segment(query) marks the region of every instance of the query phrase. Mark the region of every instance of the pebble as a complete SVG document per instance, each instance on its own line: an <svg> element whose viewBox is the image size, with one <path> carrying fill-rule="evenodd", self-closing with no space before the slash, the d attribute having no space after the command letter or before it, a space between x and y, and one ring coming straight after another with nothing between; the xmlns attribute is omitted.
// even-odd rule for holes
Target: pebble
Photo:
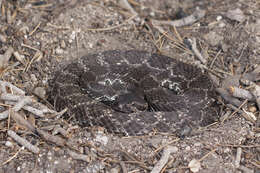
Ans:
<svg viewBox="0 0 260 173"><path fill-rule="evenodd" d="M257 109L255 106L251 105L250 105L248 109L249 111L254 113L255 111L256 113Z"/></svg>
<svg viewBox="0 0 260 173"><path fill-rule="evenodd" d="M11 141L6 141L5 144L5 146L9 147L13 147L13 143L9 142Z"/></svg>
<svg viewBox="0 0 260 173"><path fill-rule="evenodd" d="M228 147L224 149L223 152L226 153L230 153L231 152L230 147L229 149Z"/></svg>
<svg viewBox="0 0 260 173"><path fill-rule="evenodd" d="M2 43L6 43L7 41L7 39L5 35L0 34L0 40Z"/></svg>
<svg viewBox="0 0 260 173"><path fill-rule="evenodd" d="M155 12L151 11L153 12L150 12L150 16L154 17L155 16Z"/></svg>
<svg viewBox="0 0 260 173"><path fill-rule="evenodd" d="M186 151L190 151L191 149L190 145L189 147L188 145L185 149Z"/></svg>
<svg viewBox="0 0 260 173"><path fill-rule="evenodd" d="M37 82L38 81L36 75L35 74L31 74L31 78L32 82Z"/></svg>
<svg viewBox="0 0 260 173"><path fill-rule="evenodd" d="M61 48L65 49L66 48L66 44L64 40L61 40L61 45L60 43Z"/></svg>
<svg viewBox="0 0 260 173"><path fill-rule="evenodd" d="M220 15L216 17L217 22L218 21L222 20L222 15L221 17Z"/></svg>
<svg viewBox="0 0 260 173"><path fill-rule="evenodd" d="M34 94L35 94L41 98L45 98L46 96L46 92L45 88L41 87L36 87L34 90Z"/></svg>
<svg viewBox="0 0 260 173"><path fill-rule="evenodd" d="M71 43L74 39L75 41L76 35L76 31L72 31L71 35L70 36L69 43L71 40Z"/></svg>
<svg viewBox="0 0 260 173"><path fill-rule="evenodd" d="M59 46L58 49L57 47L55 51L57 55L59 55L63 54L64 50L63 52L63 48L62 50Z"/></svg>
<svg viewBox="0 0 260 173"><path fill-rule="evenodd" d="M197 142L193 144L195 145L193 146L198 147L202 145L202 144L198 142Z"/></svg>
<svg viewBox="0 0 260 173"><path fill-rule="evenodd" d="M201 164L200 161L199 161L195 159L194 159L190 161L188 165L189 169L190 167L191 172L195 172L193 173L198 172L199 172L200 168L201 168Z"/></svg>

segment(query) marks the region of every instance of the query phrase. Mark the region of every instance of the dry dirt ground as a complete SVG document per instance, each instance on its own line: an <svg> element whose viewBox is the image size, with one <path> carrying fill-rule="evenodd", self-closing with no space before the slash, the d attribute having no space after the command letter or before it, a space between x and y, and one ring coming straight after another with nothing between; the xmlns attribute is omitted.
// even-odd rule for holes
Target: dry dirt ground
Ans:
<svg viewBox="0 0 260 173"><path fill-rule="evenodd" d="M46 100L50 89L49 82L58 68L70 61L85 54L114 49L137 49L160 53L195 65L198 60L185 42L185 38L196 38L198 48L207 60L207 65L216 75L216 81L226 78L246 69L253 70L260 61L260 0L217 0L213 1L201 0L185 0L181 1L173 0L128 0L139 16L133 17L132 13L116 0L59 0L55 1L47 0L1 0L0 33L0 52L2 59L8 49L13 48L12 54L7 62L1 60L1 80L10 82L25 91L28 96L34 95L40 102L51 107ZM165 151L171 146L172 152L164 166L158 170L162 172L196 172L196 167L200 173L216 173L260 172L260 133L258 124L247 120L239 114L231 115L222 123L217 123L201 130L193 136L178 140L175 135L161 135L153 134L137 137L121 137L103 132L78 127L61 118L57 119L33 117L29 112L20 110L19 113L38 128L43 129L51 134L55 127L63 127L66 131L65 136L60 133L54 135L72 143L75 147L59 145L55 141L51 142L29 131L11 118L0 120L0 172L104 172L150 172L163 156ZM160 26L165 32L159 32L158 27L154 27L151 22L152 19L174 21L190 15L198 8L206 10L205 16L193 24L176 28L165 25ZM40 149L39 154L34 154L17 143L6 133L10 129ZM228 112L233 112L219 99L219 105L222 109L220 116L229 115ZM1 101L1 110L8 109L8 105ZM252 110L255 116L259 119L257 110ZM246 103L254 109L255 103ZM198 161L193 164L194 168L190 168L194 159Z"/></svg>

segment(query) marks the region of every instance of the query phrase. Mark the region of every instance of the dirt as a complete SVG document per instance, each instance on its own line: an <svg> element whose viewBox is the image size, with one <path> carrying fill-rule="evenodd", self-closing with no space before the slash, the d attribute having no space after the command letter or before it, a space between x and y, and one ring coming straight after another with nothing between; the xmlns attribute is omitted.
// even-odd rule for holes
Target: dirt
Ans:
<svg viewBox="0 0 260 173"><path fill-rule="evenodd" d="M198 60L185 43L185 39L196 38L198 48L207 59L207 67L214 61L213 66L217 73L224 78L229 75L233 75L245 70L253 70L260 62L260 1L249 0L241 1L227 0L205 1L149 0L129 0L139 16L130 20L132 13L115 0L91 0L27 1L8 1L2 0L2 5L0 40L0 54L4 54L10 46L20 54L24 56L24 62L14 66L18 61L13 55L5 68L1 68L1 80L9 81L24 90L28 96L33 94L37 88L36 94L44 97L38 100L50 106L47 102L47 94L50 89L49 84L55 71L65 64L82 55L114 49L137 49L160 53L193 64L198 64ZM190 172L189 163L194 159L198 160L201 166L199 172L207 173L260 172L260 138L259 127L254 123L248 121L239 114L235 114L222 123L217 123L202 129L192 136L179 140L175 135L151 134L146 136L132 137L121 137L117 135L108 134L104 131L78 127L62 119L49 121L43 118L33 118L38 129L52 125L60 125L69 131L69 135L63 138L77 146L74 151L79 154L84 154L84 160L73 159L70 148L66 146L62 147L44 140L40 137L19 126L12 120L0 120L0 172L141 172L150 172L158 161L162 158L163 152L168 146L174 146L174 151L169 158L167 166L163 168L162 172ZM166 37L150 24L152 19L163 20L178 20L190 15L195 11L197 7L206 10L206 16L191 25L175 28L164 25L160 26L166 31ZM12 129L18 134L40 148L40 154L35 154L23 148L7 135L7 129ZM222 109L219 115L223 116L229 109L219 101L219 105ZM242 149L240 165L236 166L238 148ZM24 117L31 118L30 114L26 111L22 112ZM43 56L40 58L34 57L37 52L41 52ZM230 14L238 8L234 17ZM11 19L6 16L10 11ZM257 110L254 114L259 118ZM220 77L216 80L221 82Z"/></svg>

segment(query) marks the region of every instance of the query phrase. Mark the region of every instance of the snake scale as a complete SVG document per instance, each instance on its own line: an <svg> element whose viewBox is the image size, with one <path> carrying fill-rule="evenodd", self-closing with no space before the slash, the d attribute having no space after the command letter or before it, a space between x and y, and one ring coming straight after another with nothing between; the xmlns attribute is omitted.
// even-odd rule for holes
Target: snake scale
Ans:
<svg viewBox="0 0 260 173"><path fill-rule="evenodd" d="M217 111L213 106L215 95L214 86L207 74L202 72L199 68L193 66L163 55L136 50L130 50L126 51L118 50L112 50L84 56L68 64L57 71L51 85L52 90L50 95L56 109L61 110L68 107L67 117L74 118L81 127L100 126L106 128L108 132L128 136L143 135L154 131L172 133L176 133L182 136L189 134L192 129L207 125L217 120Z"/></svg>

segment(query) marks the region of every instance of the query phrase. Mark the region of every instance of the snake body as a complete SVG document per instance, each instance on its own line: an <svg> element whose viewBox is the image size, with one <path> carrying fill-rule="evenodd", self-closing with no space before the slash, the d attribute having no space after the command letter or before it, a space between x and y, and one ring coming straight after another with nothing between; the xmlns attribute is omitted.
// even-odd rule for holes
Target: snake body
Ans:
<svg viewBox="0 0 260 173"><path fill-rule="evenodd" d="M143 51L133 50L126 51L116 50L112 50L84 56L66 65L57 72L52 82L52 88L51 97L57 110L61 110L67 107L68 111L67 116L74 117L76 121L79 125L84 127L91 126L100 126L106 128L108 132L129 136L146 134L153 131L173 133L176 132L180 135L186 135L194 128L207 125L217 120L217 112L212 106L215 95L213 84L209 77L198 68L166 56Z"/></svg>

